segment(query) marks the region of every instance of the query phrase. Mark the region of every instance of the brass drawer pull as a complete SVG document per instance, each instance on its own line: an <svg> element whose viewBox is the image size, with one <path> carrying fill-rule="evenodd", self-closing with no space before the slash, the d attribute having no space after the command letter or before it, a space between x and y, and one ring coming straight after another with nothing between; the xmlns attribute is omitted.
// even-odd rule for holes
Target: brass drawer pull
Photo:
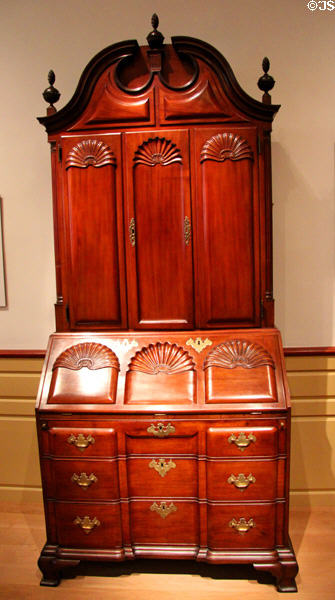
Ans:
<svg viewBox="0 0 335 600"><path fill-rule="evenodd" d="M247 532L252 528L256 526L255 522L252 518L247 522L245 518L240 518L237 522L235 518L234 518L230 521L229 526L235 529L238 533L243 534Z"/></svg>
<svg viewBox="0 0 335 600"><path fill-rule="evenodd" d="M236 478L232 473L231 476L227 479L228 483L233 484L237 488L241 490L246 489L250 484L251 483L255 483L256 481L255 477L250 473L247 477L242 473L240 473Z"/></svg>
<svg viewBox="0 0 335 600"><path fill-rule="evenodd" d="M149 468L153 468L154 469L158 472L161 477L165 477L165 476L171 469L175 469L176 468L176 464L171 459L167 462L162 458L161 458L156 461L154 458L149 464Z"/></svg>
<svg viewBox="0 0 335 600"><path fill-rule="evenodd" d="M68 443L71 444L75 445L80 451L84 451L91 443L92 445L95 443L95 439L90 435L87 436L87 439L81 432L77 437L73 434L71 434L67 440Z"/></svg>
<svg viewBox="0 0 335 600"><path fill-rule="evenodd" d="M175 431L175 427L169 423L166 426L162 423L158 423L157 426L153 424L152 424L147 428L147 432L152 434L157 437L165 437L169 435L170 433L174 433Z"/></svg>
<svg viewBox="0 0 335 600"><path fill-rule="evenodd" d="M79 475L75 473L72 475L71 480L73 483L77 483L78 486L85 490L89 487L94 483L98 481L97 477L92 473L89 476L84 472Z"/></svg>
<svg viewBox="0 0 335 600"><path fill-rule="evenodd" d="M161 502L160 506L155 502L150 506L150 510L156 512L164 519L170 514L177 511L177 509L173 502L168 506L166 502L162 501L164 502Z"/></svg>
<svg viewBox="0 0 335 600"><path fill-rule="evenodd" d="M238 448L242 451L243 451L248 447L251 442L256 442L256 437L255 435L251 433L247 436L244 432L240 432L237 438L234 434L231 434L227 441L230 443L235 443Z"/></svg>
<svg viewBox="0 0 335 600"><path fill-rule="evenodd" d="M91 520L89 516L85 515L82 519L78 515L73 522L74 524L79 526L83 531L85 534L89 534L94 528L100 526L100 521L95 517Z"/></svg>

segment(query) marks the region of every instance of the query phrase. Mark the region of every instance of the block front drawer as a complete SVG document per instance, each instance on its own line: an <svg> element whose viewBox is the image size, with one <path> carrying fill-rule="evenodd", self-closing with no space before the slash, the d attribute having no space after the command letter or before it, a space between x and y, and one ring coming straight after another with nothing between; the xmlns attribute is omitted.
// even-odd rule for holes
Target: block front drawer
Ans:
<svg viewBox="0 0 335 600"><path fill-rule="evenodd" d="M183 459L176 457L160 457L159 454L152 458L138 459L128 457L127 463L128 483L129 496L138 496L161 497L167 496L178 497L197 497L198 493L198 461L189 459Z"/></svg>
<svg viewBox="0 0 335 600"><path fill-rule="evenodd" d="M269 549L273 547L275 542L275 504L262 505L250 504L229 505L209 504L208 509L208 547L212 549L239 549L243 548L254 549Z"/></svg>
<svg viewBox="0 0 335 600"><path fill-rule="evenodd" d="M264 424L245 422L239 423L232 423L228 425L209 427L207 433L207 455L214 457L239 457L244 458L250 456L272 456L278 454L278 428L277 423L271 424Z"/></svg>
<svg viewBox="0 0 335 600"><path fill-rule="evenodd" d="M171 421L167 420L162 422L149 421L149 422L132 423L129 427L125 428L126 450L128 454L150 454L157 455L157 453L195 455L198 450L198 428L196 424L177 421Z"/></svg>
<svg viewBox="0 0 335 600"><path fill-rule="evenodd" d="M131 534L133 543L149 543L166 545L181 544L190 544L194 545L198 544L199 538L199 511L197 502L180 501L171 498L163 500L133 501L130 502Z"/></svg>
<svg viewBox="0 0 335 600"><path fill-rule="evenodd" d="M44 430L42 429L41 439L42 447L42 454L47 455L82 458L106 456L113 457L117 455L116 442L116 433L114 428L105 428L93 426L86 422L80 423L77 420L72 426L64 423L56 424L52 424Z"/></svg>
<svg viewBox="0 0 335 600"><path fill-rule="evenodd" d="M207 496L209 500L220 500L225 499L235 501L239 501L256 499L261 500L273 500L277 495L277 460L259 461L254 460L242 461L208 461L207 463Z"/></svg>
<svg viewBox="0 0 335 600"><path fill-rule="evenodd" d="M88 501L97 499L112 500L119 497L117 460L102 460L98 461L94 460L50 459L42 459L42 466L45 476L46 492L48 497L58 499Z"/></svg>
<svg viewBox="0 0 335 600"><path fill-rule="evenodd" d="M97 548L106 549L110 548L121 547L122 543L122 538L120 520L120 507L118 503L113 504L83 503L67 503L55 502L54 507L57 525L57 536L59 544L70 548Z"/></svg>

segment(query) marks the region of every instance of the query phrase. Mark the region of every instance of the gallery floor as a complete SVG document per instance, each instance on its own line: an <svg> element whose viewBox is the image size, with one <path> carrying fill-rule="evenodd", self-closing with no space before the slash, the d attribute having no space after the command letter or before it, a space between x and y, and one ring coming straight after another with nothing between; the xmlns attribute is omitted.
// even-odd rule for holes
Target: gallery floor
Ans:
<svg viewBox="0 0 335 600"><path fill-rule="evenodd" d="M258 574L250 567L209 567L196 563L168 561L139 561L107 566L86 565L76 578L63 580L58 588L44 588L39 586L40 574L36 562L45 539L44 520L41 504L16 505L3 502L0 506L0 600L7 600L142 600L228 600L261 600L280 598L302 600L335 600L335 507L305 507L293 508L291 512L291 536L301 570L297 577L298 595L291 593L279 596L268 574Z"/></svg>

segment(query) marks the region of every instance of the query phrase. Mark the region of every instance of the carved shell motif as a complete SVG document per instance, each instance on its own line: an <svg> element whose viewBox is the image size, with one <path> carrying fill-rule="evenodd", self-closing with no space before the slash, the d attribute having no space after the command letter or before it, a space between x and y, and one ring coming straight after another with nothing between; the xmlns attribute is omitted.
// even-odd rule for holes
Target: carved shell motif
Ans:
<svg viewBox="0 0 335 600"><path fill-rule="evenodd" d="M88 166L101 167L109 164L116 165L116 159L111 149L102 141L90 139L91 140L84 140L80 142L75 146L72 149L68 154L66 161L66 169L72 167L87 168Z"/></svg>
<svg viewBox="0 0 335 600"><path fill-rule="evenodd" d="M231 133L220 133L208 139L202 147L200 161L201 163L207 160L212 160L222 162L228 159L235 161L247 158L253 160L253 153L247 141L238 135Z"/></svg>
<svg viewBox="0 0 335 600"><path fill-rule="evenodd" d="M111 349L104 345L93 342L89 342L85 343L81 343L70 347L60 354L53 365L53 370L59 367L61 367L73 370L80 370L81 368L86 367L91 370L95 370L108 367L111 367L119 370L119 362L117 357Z"/></svg>
<svg viewBox="0 0 335 600"><path fill-rule="evenodd" d="M170 344L169 342L161 343L159 342L143 348L134 355L129 365L129 371L139 371L143 373L155 375L161 372L167 374L174 374L195 370L195 364L192 358L187 351L175 344Z"/></svg>
<svg viewBox="0 0 335 600"><path fill-rule="evenodd" d="M211 367L219 367L228 369L232 369L237 367L241 367L248 369L264 366L270 366L275 368L274 362L268 351L262 346L258 344L252 343L246 340L229 340L229 341L219 344L208 354L204 364L204 369Z"/></svg>
<svg viewBox="0 0 335 600"><path fill-rule="evenodd" d="M134 160L135 164L141 164L155 167L153 166L159 165L166 166L177 162L182 163L182 159L180 151L174 143L164 138L155 137L157 138L151 138L143 143L135 152Z"/></svg>

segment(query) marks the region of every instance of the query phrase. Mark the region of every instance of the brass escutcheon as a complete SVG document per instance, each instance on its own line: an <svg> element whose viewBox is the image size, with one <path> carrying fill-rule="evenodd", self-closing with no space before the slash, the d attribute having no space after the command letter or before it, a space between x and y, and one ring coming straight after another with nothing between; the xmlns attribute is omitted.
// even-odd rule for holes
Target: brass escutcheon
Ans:
<svg viewBox="0 0 335 600"><path fill-rule="evenodd" d="M87 436L87 439L81 432L77 437L73 434L71 434L67 440L68 443L71 444L75 445L80 451L84 451L91 443L92 445L95 443L95 439L90 435Z"/></svg>
<svg viewBox="0 0 335 600"><path fill-rule="evenodd" d="M186 345L188 345L192 347L196 352L200 353L206 347L212 345L212 341L208 338L207 338L203 340L199 337L198 337L194 340L193 338L189 338L186 343Z"/></svg>
<svg viewBox="0 0 335 600"><path fill-rule="evenodd" d="M238 522L234 517L229 523L229 526L235 529L238 533L243 534L247 532L252 528L256 526L255 522L252 518L247 522L245 518L240 518Z"/></svg>
<svg viewBox="0 0 335 600"><path fill-rule="evenodd" d="M251 433L247 436L244 432L240 432L237 438L234 434L231 434L227 441L230 443L235 443L238 448L242 451L243 451L248 447L251 442L256 442L256 437L255 435Z"/></svg>
<svg viewBox="0 0 335 600"><path fill-rule="evenodd" d="M135 246L136 242L136 237L135 220L133 216L130 220L129 225L129 236L130 242L132 246Z"/></svg>
<svg viewBox="0 0 335 600"><path fill-rule="evenodd" d="M160 503L160 507L155 501L150 507L150 510L156 512L164 519L170 514L177 511L177 509L173 502L168 506L166 502L164 502L164 501Z"/></svg>
<svg viewBox="0 0 335 600"><path fill-rule="evenodd" d="M232 473L231 476L227 479L228 483L233 484L237 488L241 490L246 489L250 484L251 483L255 483L256 481L255 477L250 473L247 478L243 473L240 473L236 478Z"/></svg>
<svg viewBox="0 0 335 600"><path fill-rule="evenodd" d="M97 477L92 473L89 476L84 472L79 475L75 473L72 475L71 480L73 483L77 483L78 486L85 490L94 483L98 481Z"/></svg>
<svg viewBox="0 0 335 600"><path fill-rule="evenodd" d="M171 470L169 469L174 469L176 468L176 464L171 459L167 462L162 458L161 458L156 461L154 458L149 464L149 468L153 468L154 469L158 472L161 477L165 477L165 475Z"/></svg>
<svg viewBox="0 0 335 600"><path fill-rule="evenodd" d="M184 234L185 244L188 246L191 238L191 225L190 220L188 216L185 216L184 221Z"/></svg>
<svg viewBox="0 0 335 600"><path fill-rule="evenodd" d="M85 515L82 519L78 515L73 522L74 524L79 526L83 531L85 534L89 534L94 528L100 526L100 521L95 517L91 520L89 516Z"/></svg>
<svg viewBox="0 0 335 600"><path fill-rule="evenodd" d="M157 426L153 424L152 424L147 428L147 432L152 434L157 437L165 437L169 435L170 433L174 433L175 431L175 427L169 423L166 426L162 423L158 423Z"/></svg>

